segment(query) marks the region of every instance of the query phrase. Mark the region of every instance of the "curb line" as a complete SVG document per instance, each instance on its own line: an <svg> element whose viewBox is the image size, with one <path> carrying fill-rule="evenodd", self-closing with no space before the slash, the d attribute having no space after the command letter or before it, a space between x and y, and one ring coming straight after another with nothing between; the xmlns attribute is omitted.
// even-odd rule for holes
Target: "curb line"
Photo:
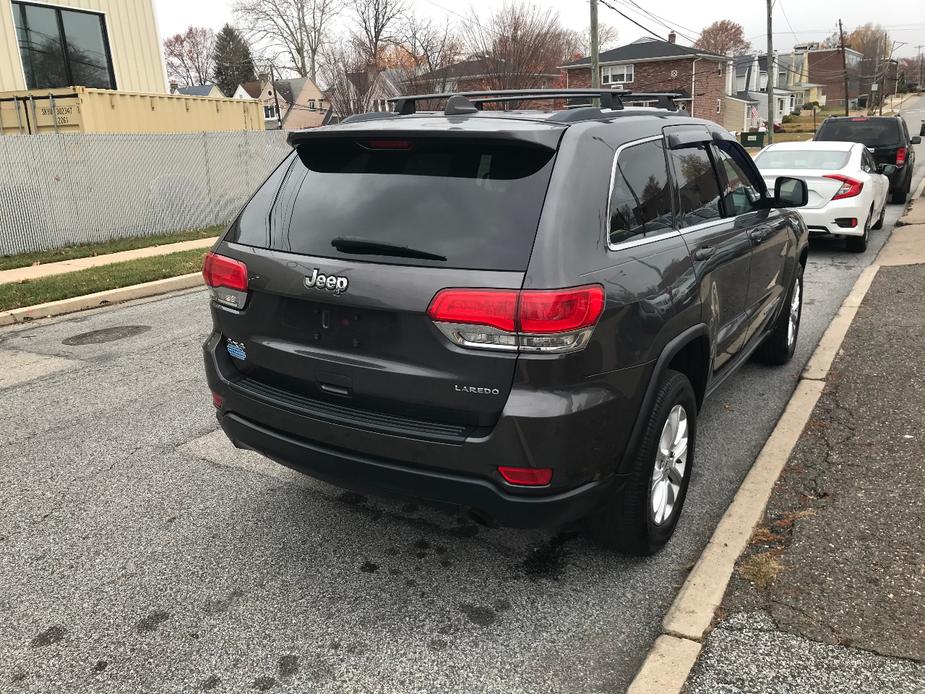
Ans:
<svg viewBox="0 0 925 694"><path fill-rule="evenodd" d="M875 262L863 270L823 335L806 365L782 414L664 618L662 622L662 631L628 689L626 694L669 694L681 692L702 648L704 638L711 629L716 610L720 606L737 560L747 546L756 525L760 521L776 482L802 433L825 387L825 379L855 316L880 267Z"/></svg>
<svg viewBox="0 0 925 694"><path fill-rule="evenodd" d="M198 272L94 293L82 296L0 312L0 327L48 317L52 317L136 299L144 298L199 286L204 286L201 273Z"/></svg>

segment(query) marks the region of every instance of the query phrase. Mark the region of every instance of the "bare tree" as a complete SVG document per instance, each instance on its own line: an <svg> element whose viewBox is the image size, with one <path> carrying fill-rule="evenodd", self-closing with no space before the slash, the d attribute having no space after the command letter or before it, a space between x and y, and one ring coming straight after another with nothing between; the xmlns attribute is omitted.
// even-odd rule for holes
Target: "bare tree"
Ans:
<svg viewBox="0 0 925 694"><path fill-rule="evenodd" d="M465 39L470 52L485 61L485 76L483 86L488 89L542 88L558 77L558 66L570 58L569 52L572 42L568 31L563 28L556 12L523 2L507 2L488 18L478 18L473 11L465 32Z"/></svg>
<svg viewBox="0 0 925 694"><path fill-rule="evenodd" d="M893 43L887 31L882 26L868 23L854 29L846 38L845 42L848 47L858 51L863 54L865 58L875 61L879 59L890 59L893 48Z"/></svg>
<svg viewBox="0 0 925 694"><path fill-rule="evenodd" d="M446 68L457 61L462 50L461 42L452 25L447 22L441 23L409 13L404 19L399 31L400 40L396 47L403 57L400 62L403 73L403 82L402 89L404 93L437 92L445 91L448 82Z"/></svg>
<svg viewBox="0 0 925 694"><path fill-rule="evenodd" d="M358 27L352 34L353 41L365 57L367 63L372 66L381 67L382 51L387 44L395 42L396 38L390 32L394 30L397 22L407 11L406 0L354 0L353 9Z"/></svg>
<svg viewBox="0 0 925 694"><path fill-rule="evenodd" d="M301 77L310 77L313 81L317 81L319 57L326 42L331 21L344 7L343 0L239 0L234 7L234 13L241 24L247 28L246 33L263 48L278 51L285 57L289 67Z"/></svg>
<svg viewBox="0 0 925 694"><path fill-rule="evenodd" d="M365 54L354 41L349 40L325 46L324 57L320 71L327 88L325 93L335 115L341 119L351 115L367 111L368 101L374 78Z"/></svg>
<svg viewBox="0 0 925 694"><path fill-rule="evenodd" d="M573 30L568 32L568 39L570 44L568 48L568 52L570 59L578 60L591 54L590 25L583 30ZM599 41L599 50L604 51L616 46L618 38L618 29L612 25L600 23L598 27Z"/></svg>
<svg viewBox="0 0 925 694"><path fill-rule="evenodd" d="M693 47L721 55L732 56L743 55L751 52L751 45L744 37L744 31L741 25L733 21L724 19L715 22L704 28Z"/></svg>
<svg viewBox="0 0 925 694"><path fill-rule="evenodd" d="M183 86L194 86L206 84L212 71L215 43L215 34L211 29L191 26L183 33L175 35L167 39L163 43L167 72L170 79L175 80Z"/></svg>

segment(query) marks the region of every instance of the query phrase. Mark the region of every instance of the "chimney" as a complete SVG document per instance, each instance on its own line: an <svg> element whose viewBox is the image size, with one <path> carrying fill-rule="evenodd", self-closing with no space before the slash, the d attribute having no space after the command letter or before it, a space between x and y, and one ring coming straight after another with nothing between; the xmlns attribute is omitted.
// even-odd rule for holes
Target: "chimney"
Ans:
<svg viewBox="0 0 925 694"><path fill-rule="evenodd" d="M672 30L668 35L668 42L673 44L676 43L676 33Z"/></svg>
<svg viewBox="0 0 925 694"><path fill-rule="evenodd" d="M176 79L171 79L169 84L170 88L170 93L173 94L177 93L178 85L178 83Z"/></svg>
<svg viewBox="0 0 925 694"><path fill-rule="evenodd" d="M258 79L262 84L266 84L269 80L269 73L264 72L257 75Z"/></svg>

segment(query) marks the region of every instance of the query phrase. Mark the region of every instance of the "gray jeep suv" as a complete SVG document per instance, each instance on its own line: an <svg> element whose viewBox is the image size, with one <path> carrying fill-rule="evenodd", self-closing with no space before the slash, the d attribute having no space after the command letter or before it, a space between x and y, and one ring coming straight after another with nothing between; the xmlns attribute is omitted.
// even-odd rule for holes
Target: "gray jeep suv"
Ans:
<svg viewBox="0 0 925 694"><path fill-rule="evenodd" d="M292 151L255 194L206 258L203 272L212 295L213 332L204 344L206 371L219 422L233 443L339 486L460 506L480 520L509 526L550 526L582 520L604 543L630 553L653 553L669 539L679 518L694 462L698 412L707 396L754 353L767 363L784 364L793 354L799 326L808 234L794 207L805 204L806 184L782 177L770 193L747 153L719 126L678 112L669 96L593 90L530 91L402 97L392 113L355 116L335 126L291 133ZM445 111L418 111L418 104L443 100Z"/></svg>

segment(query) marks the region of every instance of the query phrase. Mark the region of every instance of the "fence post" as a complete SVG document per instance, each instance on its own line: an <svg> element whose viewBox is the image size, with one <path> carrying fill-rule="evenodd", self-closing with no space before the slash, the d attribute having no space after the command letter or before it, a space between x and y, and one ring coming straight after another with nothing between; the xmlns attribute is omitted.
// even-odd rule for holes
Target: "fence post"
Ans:
<svg viewBox="0 0 925 694"><path fill-rule="evenodd" d="M213 192L211 180L210 161L208 153L208 133L203 130L202 136L205 170L207 192L208 204L208 218L211 224L215 224L215 211L217 206L213 198Z"/></svg>

